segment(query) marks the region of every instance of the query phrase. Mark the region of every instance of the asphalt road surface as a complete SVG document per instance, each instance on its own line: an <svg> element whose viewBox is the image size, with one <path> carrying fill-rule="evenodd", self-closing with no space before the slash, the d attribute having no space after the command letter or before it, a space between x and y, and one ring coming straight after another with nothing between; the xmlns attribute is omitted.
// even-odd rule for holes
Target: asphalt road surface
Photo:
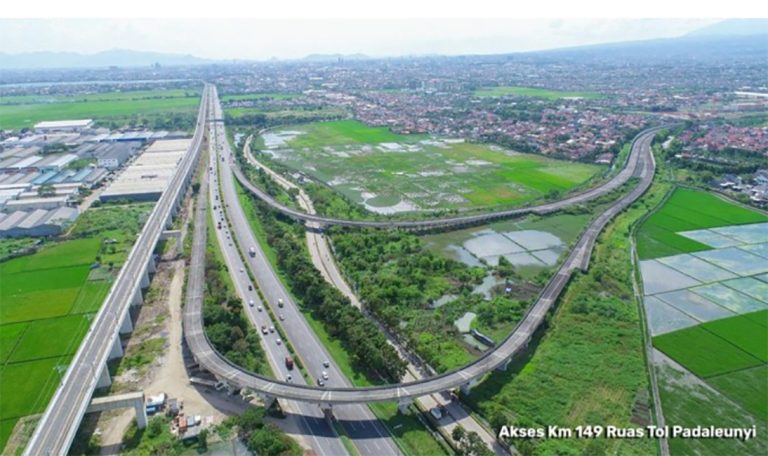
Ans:
<svg viewBox="0 0 768 456"><path fill-rule="evenodd" d="M277 323L289 340L302 364L314 379L322 378L325 371L327 378L323 380L330 387L352 387L308 324L279 279L254 236L238 198L231 170L233 157L226 138L223 124L217 122L210 128L216 132L210 134L210 141L216 145L213 172L219 167L221 194L212 186L215 220L225 220L218 236L222 242L223 250L234 266L230 268L231 275L246 299L246 306L252 319L259 329L263 323L272 327L272 322L265 322L266 308L259 313L255 288L248 290L249 280L246 268L250 269L269 306L278 319ZM401 453L387 430L366 405L355 404L333 408L333 414L362 455L393 455ZM265 347L274 347L281 336L276 332L264 336ZM214 117L221 118L218 99L214 91L212 98ZM299 372L294 368L293 383L299 385ZM315 413L320 412L319 407L303 403L302 407L314 408ZM254 306L247 305L254 299ZM225 205L223 215L220 206ZM281 299L284 306L277 305ZM245 259L245 266L240 262Z"/></svg>

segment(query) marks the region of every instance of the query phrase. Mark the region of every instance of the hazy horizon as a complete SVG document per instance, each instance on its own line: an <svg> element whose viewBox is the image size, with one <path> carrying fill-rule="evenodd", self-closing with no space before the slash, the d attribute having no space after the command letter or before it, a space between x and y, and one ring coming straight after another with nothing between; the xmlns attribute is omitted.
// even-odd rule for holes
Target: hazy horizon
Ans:
<svg viewBox="0 0 768 456"><path fill-rule="evenodd" d="M192 55L198 58L260 60L275 58L286 59L299 58L312 54L363 54L374 57L433 54L451 55L520 52L615 42L676 37L719 21L713 19L489 19L301 20L211 19L4 19L0 23L0 52L11 54L34 52L71 52L91 54L113 49L119 49Z"/></svg>

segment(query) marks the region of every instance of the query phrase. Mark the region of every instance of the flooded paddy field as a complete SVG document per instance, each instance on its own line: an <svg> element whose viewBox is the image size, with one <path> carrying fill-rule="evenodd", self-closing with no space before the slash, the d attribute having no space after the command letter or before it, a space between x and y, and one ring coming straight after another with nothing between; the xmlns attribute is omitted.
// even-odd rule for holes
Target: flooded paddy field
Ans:
<svg viewBox="0 0 768 456"><path fill-rule="evenodd" d="M667 419L682 422L696 414L713 417L721 414L724 407L739 408L740 419L765 424L768 420L768 391L765 386L765 373L768 368L768 226L763 215L700 192L678 190L639 230L638 241L639 266L643 289L643 306L655 353L651 361L659 374L663 409ZM685 385L669 383L667 368L670 364L693 381ZM706 402L696 407L678 407L679 403L691 394L702 396L700 391L706 391ZM766 444L762 438L758 446ZM708 204L691 204L696 201Z"/></svg>

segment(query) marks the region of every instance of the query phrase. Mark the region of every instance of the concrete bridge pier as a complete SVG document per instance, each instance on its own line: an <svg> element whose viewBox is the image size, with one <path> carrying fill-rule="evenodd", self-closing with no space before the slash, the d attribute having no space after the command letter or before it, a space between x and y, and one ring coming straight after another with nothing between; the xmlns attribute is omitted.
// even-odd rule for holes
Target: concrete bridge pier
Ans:
<svg viewBox="0 0 768 456"><path fill-rule="evenodd" d="M101 369L97 383L96 388L102 388L109 387L112 383L108 368L106 364L104 364Z"/></svg>
<svg viewBox="0 0 768 456"><path fill-rule="evenodd" d="M124 353L120 337L116 337L109 355L108 360L110 360L122 357Z"/></svg>
<svg viewBox="0 0 768 456"><path fill-rule="evenodd" d="M133 326L132 319L129 310L124 317L121 323L119 334L128 334L132 332L133 330Z"/></svg>
<svg viewBox="0 0 768 456"><path fill-rule="evenodd" d="M148 276L150 274L154 275L155 272L156 274L157 268L157 263L155 257L155 255L152 255L148 263L147 268L147 272Z"/></svg>
<svg viewBox="0 0 768 456"><path fill-rule="evenodd" d="M141 429L145 428L148 422L145 405L144 395L142 391L130 393L103 397L93 398L85 413L90 413L123 408L134 408L136 415L137 427Z"/></svg>
<svg viewBox="0 0 768 456"><path fill-rule="evenodd" d="M496 370L502 372L506 371L508 367L511 362L511 358L510 358L508 359L507 359L501 364L497 367L496 366Z"/></svg>
<svg viewBox="0 0 768 456"><path fill-rule="evenodd" d="M327 420L332 420L333 418L333 413L332 404L326 403L320 403L319 406L324 415Z"/></svg>
<svg viewBox="0 0 768 456"><path fill-rule="evenodd" d="M261 400L265 409L269 409L275 402L276 401L276 397L274 396L262 393L258 393L257 395Z"/></svg>
<svg viewBox="0 0 768 456"><path fill-rule="evenodd" d="M410 399L403 399L398 401L398 409L399 413L403 414L407 414L409 406L413 403L413 399L408 398Z"/></svg>
<svg viewBox="0 0 768 456"><path fill-rule="evenodd" d="M137 306L143 304L143 297L142 292L140 287L137 287L132 298L131 306Z"/></svg>
<svg viewBox="0 0 768 456"><path fill-rule="evenodd" d="M144 271L141 277L141 280L140 285L141 289L145 289L149 287L150 283L149 273L148 271L149 267L147 267ZM149 262L152 263L152 261Z"/></svg>
<svg viewBox="0 0 768 456"><path fill-rule="evenodd" d="M471 380L467 383L461 385L460 387L461 393L465 395L469 395L471 391L471 390L477 383L477 381L473 379L474 380Z"/></svg>
<svg viewBox="0 0 768 456"><path fill-rule="evenodd" d="M183 242L181 230L164 230L160 236L160 240L176 239L175 240L174 256L179 256L182 252Z"/></svg>

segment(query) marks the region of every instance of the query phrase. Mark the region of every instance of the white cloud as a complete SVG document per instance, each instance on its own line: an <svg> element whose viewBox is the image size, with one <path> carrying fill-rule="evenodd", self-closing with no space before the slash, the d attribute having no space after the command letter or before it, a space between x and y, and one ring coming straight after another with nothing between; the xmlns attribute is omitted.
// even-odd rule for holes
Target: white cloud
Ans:
<svg viewBox="0 0 768 456"><path fill-rule="evenodd" d="M19 20L0 20L0 51L12 53L40 51L66 51L90 53L115 48L192 54L201 57L223 59L238 59L294 58L313 53L363 53L373 56L386 56L435 53L444 54L479 54L523 51L608 42L678 36L713 22L713 20L641 19L620 20L606 19L521 20L507 19L492 20L430 19L364 20L159 19L51 19Z"/></svg>

